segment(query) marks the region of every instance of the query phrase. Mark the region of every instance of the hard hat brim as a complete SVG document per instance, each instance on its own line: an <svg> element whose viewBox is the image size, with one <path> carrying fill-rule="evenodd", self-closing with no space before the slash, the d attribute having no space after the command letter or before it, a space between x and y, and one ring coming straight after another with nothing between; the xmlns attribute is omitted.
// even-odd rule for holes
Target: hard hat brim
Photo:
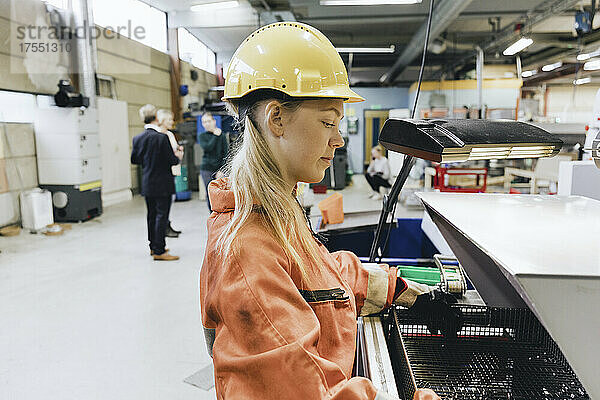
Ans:
<svg viewBox="0 0 600 400"><path fill-rule="evenodd" d="M248 94L263 89L277 90L291 97L294 97L308 99L313 98L317 99L322 98L336 98L343 99L345 103L355 103L365 101L365 98L364 98L349 88L343 87L338 87L330 89L323 89L317 92L305 93L307 92L300 93L296 93L289 91L278 89L274 89L271 87L255 87L244 92L240 95L236 96L225 96L220 99L223 101L230 101L242 98Z"/></svg>

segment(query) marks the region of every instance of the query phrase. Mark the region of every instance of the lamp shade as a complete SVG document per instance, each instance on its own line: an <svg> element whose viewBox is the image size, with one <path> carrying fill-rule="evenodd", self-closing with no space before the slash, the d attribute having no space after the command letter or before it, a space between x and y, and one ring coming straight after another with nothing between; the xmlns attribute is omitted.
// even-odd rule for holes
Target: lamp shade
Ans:
<svg viewBox="0 0 600 400"><path fill-rule="evenodd" d="M388 151L393 151L436 162L456 162L472 160L531 158L551 157L559 152L563 144L559 138L538 127L523 122L508 120L426 120L404 119L389 119L385 122L379 137L379 141Z"/></svg>

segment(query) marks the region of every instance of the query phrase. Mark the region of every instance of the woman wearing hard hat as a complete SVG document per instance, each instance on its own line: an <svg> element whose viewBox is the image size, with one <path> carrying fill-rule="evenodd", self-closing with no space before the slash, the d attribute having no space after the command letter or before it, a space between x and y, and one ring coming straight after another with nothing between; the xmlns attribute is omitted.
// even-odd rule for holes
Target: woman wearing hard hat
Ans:
<svg viewBox="0 0 600 400"><path fill-rule="evenodd" d="M315 28L300 23L282 22L266 26L251 34L239 47L230 62L226 77L224 98L243 129L243 139L225 171L227 177L212 182L208 190L213 210L208 222L208 239L200 279L200 297L203 325L214 363L216 391L218 399L390 399L389 395L377 390L369 379L351 376L355 353L357 316L375 313L392 304L449 311L448 305L435 289L396 277L396 268L373 264L363 264L350 252L329 253L313 234L295 197L297 182L320 182L332 161L335 150L345 144L338 130L343 114L343 103L365 100L350 89L344 64L330 41ZM414 399L440 399L432 390L417 390Z"/></svg>

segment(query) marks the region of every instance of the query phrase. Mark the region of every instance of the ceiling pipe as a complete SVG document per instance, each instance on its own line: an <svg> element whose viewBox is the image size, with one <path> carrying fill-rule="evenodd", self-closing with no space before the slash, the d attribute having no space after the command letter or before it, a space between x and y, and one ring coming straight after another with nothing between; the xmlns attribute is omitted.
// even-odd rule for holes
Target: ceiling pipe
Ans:
<svg viewBox="0 0 600 400"><path fill-rule="evenodd" d="M261 4L262 4L266 11L271 11L271 7L270 6L266 1L267 0L260 0Z"/></svg>
<svg viewBox="0 0 600 400"><path fill-rule="evenodd" d="M96 83L95 79L96 67L96 41L92 37L90 27L94 27L93 14L92 12L91 1L85 0L72 0L73 21L76 28L81 29L83 26L85 34L81 37L77 37L75 41L76 47L76 53L75 51L77 73L80 93L89 98L89 107L96 107Z"/></svg>
<svg viewBox="0 0 600 400"><path fill-rule="evenodd" d="M477 53L476 71L477 79L477 84L479 112L479 118L483 119L485 115L483 108L483 79L484 57L484 53L482 49L478 46L476 47Z"/></svg>
<svg viewBox="0 0 600 400"><path fill-rule="evenodd" d="M391 84L400 73L417 57L423 52L423 41L425 40L427 27L426 24L422 24L417 32L405 48L391 68L381 77L380 81L385 84ZM454 0L440 0L433 10L432 22L430 36L431 40L440 35L458 16L473 0L464 0L460 1Z"/></svg>
<svg viewBox="0 0 600 400"><path fill-rule="evenodd" d="M535 25L572 7L579 3L579 0L547 0L540 6L537 6L522 16L523 24L527 29L531 29ZM499 36L492 40L485 43L480 46L484 52L496 49L504 44L518 40L522 34L520 31L515 32L512 23L499 32ZM459 60L447 68L442 71L444 72L453 71L455 68L464 64L477 55L475 53ZM536 11L542 6L543 11Z"/></svg>

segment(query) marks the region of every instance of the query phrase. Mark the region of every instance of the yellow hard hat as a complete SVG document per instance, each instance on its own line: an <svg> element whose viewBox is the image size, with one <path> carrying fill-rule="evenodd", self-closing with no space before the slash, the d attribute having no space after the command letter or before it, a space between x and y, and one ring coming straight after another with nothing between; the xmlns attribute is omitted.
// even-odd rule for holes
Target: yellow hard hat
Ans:
<svg viewBox="0 0 600 400"><path fill-rule="evenodd" d="M227 70L225 80L224 100L228 101L240 98L249 93L259 89L275 89L293 97L341 98L348 102L356 102L365 101L362 97L350 89L346 68L340 56L330 41L318 30L308 25L296 22L278 22L263 27L257 30L244 40L233 55Z"/></svg>

